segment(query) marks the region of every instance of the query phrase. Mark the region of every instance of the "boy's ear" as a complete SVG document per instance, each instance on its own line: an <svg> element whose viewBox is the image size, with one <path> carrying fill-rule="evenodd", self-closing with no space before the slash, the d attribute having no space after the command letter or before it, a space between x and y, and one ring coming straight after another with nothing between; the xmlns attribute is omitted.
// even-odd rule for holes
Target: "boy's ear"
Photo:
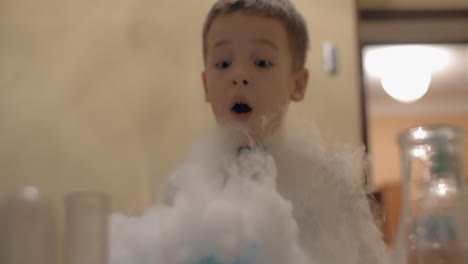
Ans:
<svg viewBox="0 0 468 264"><path fill-rule="evenodd" d="M297 102L302 101L305 95L309 74L307 69L305 67L296 73L296 75L294 81L294 88L292 92L291 91L290 99Z"/></svg>
<svg viewBox="0 0 468 264"><path fill-rule="evenodd" d="M205 99L206 103L207 102L211 101L209 99L207 87L206 71L203 71L201 74L203 84Z"/></svg>

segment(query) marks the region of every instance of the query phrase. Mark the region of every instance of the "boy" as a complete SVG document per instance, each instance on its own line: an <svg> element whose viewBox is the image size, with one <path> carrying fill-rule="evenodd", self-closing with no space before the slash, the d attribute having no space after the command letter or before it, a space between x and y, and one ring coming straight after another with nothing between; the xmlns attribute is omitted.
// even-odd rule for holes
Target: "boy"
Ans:
<svg viewBox="0 0 468 264"><path fill-rule="evenodd" d="M301 243L306 252L318 263L345 263L368 264L383 263L386 252L380 233L373 221L365 194L361 186L359 168L353 170L350 165L337 155L326 153L314 141L314 136L310 134L299 135L294 129L304 130L304 126L291 128L285 122L285 117L290 101L300 102L304 97L309 74L304 67L309 38L304 19L289 0L219 0L213 6L207 17L203 30L203 48L205 67L202 77L206 101L210 104L218 124L229 135L222 138L228 142L222 151L247 151L261 148L273 157L277 171L276 184L280 194L293 205L293 215L298 223ZM170 204L188 171L183 169L171 177L166 201ZM214 155L214 159L220 159L222 155Z"/></svg>
<svg viewBox="0 0 468 264"><path fill-rule="evenodd" d="M207 135L191 158L172 175L167 186L164 199L167 206L153 208L145 214L146 222L161 229L148 228L157 234L150 242L137 242L151 251L129 251L130 245L122 242L111 251L113 264L128 263L154 263L155 257L162 263L217 264L221 263L328 264L376 264L385 262L385 246L375 225L363 190L359 180L359 168L354 168L339 156L325 152L316 141L315 129L295 123L286 123L285 117L290 101L300 102L304 97L309 74L304 67L308 42L308 35L304 20L289 0L219 0L213 6L206 20L203 32L203 48L205 67L202 77L206 101L210 104L220 130ZM149 236L146 230L139 235L121 231L129 225L123 216L114 216L112 226L112 241L137 241Z"/></svg>

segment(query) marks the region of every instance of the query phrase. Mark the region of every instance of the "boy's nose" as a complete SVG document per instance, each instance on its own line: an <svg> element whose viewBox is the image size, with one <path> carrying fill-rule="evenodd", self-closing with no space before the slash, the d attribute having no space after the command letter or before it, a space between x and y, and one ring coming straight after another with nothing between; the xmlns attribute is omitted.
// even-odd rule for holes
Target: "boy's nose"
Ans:
<svg viewBox="0 0 468 264"><path fill-rule="evenodd" d="M237 84L247 86L249 83L249 81L245 79L237 80L235 79L232 81L233 85L239 85Z"/></svg>
<svg viewBox="0 0 468 264"><path fill-rule="evenodd" d="M229 77L232 78L232 85L237 87L246 87L250 85L252 85L251 82L251 77L247 70L245 65L242 65L238 64L237 67L233 68L232 75Z"/></svg>

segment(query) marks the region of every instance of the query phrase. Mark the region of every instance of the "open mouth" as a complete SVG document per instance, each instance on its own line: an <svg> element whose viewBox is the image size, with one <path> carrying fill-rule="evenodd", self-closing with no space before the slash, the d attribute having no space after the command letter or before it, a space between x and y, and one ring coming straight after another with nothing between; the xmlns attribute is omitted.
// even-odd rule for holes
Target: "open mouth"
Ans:
<svg viewBox="0 0 468 264"><path fill-rule="evenodd" d="M231 111L235 113L240 114L250 113L252 110L252 109L248 104L241 102L237 102L239 103L235 103L234 105L231 109Z"/></svg>

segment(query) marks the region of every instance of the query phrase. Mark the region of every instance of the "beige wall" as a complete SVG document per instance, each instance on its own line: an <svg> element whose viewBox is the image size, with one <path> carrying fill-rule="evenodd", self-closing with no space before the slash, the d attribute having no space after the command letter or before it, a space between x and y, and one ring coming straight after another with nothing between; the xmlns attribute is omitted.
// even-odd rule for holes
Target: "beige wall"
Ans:
<svg viewBox="0 0 468 264"><path fill-rule="evenodd" d="M459 9L468 9L468 1L464 0L447 0L443 1L437 0L358 0L359 8L368 9L393 9L397 10L406 9Z"/></svg>
<svg viewBox="0 0 468 264"><path fill-rule="evenodd" d="M295 1L305 16L309 26L311 41L311 48L307 65L310 71L310 79L305 102L297 105L293 108L303 118L315 120L321 129L324 138L331 141L361 143L361 125L359 81L359 74L357 47L357 24L355 1L327 0L302 0ZM329 75L323 70L322 45L326 41L330 41L336 45L338 58L338 72L334 75Z"/></svg>
<svg viewBox="0 0 468 264"><path fill-rule="evenodd" d="M173 0L142 1L136 0L65 1L0 0L0 204L19 186L31 184L37 186L50 196L58 208L61 219L63 214L62 203L64 195L79 191L96 191L108 193L113 201L113 209L136 215L155 200L158 188L168 175L180 162L203 127L212 122L210 110L203 100L200 73L202 66L200 34L203 19L212 1ZM309 23L312 45L308 66L310 70L310 84L305 102L294 107L296 112L304 118L317 121L328 140L360 142L360 125L355 24L356 18L352 1L330 0L296 0L297 5ZM339 60L339 72L333 76L326 75L322 69L321 44L328 39L337 45Z"/></svg>
<svg viewBox="0 0 468 264"><path fill-rule="evenodd" d="M468 152L468 115L427 116L407 116L403 117L389 116L371 116L368 123L369 135L369 144L371 159L371 175L376 190L380 190L388 186L394 185L400 183L401 171L401 167L399 148L397 144L397 137L401 131L411 127L422 125L426 125L445 124L460 127L464 132L464 150ZM464 155L464 167L468 169L468 155ZM468 178L468 174L464 177Z"/></svg>
<svg viewBox="0 0 468 264"><path fill-rule="evenodd" d="M21 185L34 184L47 192L58 204L65 194L76 191L94 190L110 193L114 202L114 209L137 214L153 200L154 185L175 166L203 124L210 120L209 109L204 103L200 83L201 58L199 37L202 19L211 1L186 1L184 10L193 10L181 17L174 1L83 1L66 2L50 0L39 3L27 0L19 1L2 0L0 12L0 34L2 38L0 49L0 121L0 154L1 196L5 195Z"/></svg>

